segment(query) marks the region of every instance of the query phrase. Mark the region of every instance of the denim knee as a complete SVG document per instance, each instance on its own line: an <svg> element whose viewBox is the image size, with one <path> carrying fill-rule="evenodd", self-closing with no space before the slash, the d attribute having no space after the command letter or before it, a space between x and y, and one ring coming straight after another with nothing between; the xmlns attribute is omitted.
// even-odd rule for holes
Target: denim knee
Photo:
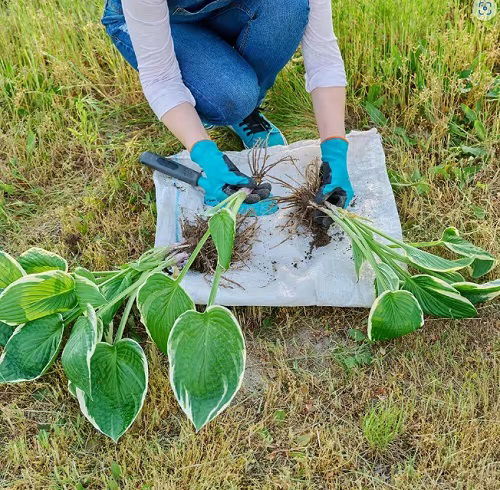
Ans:
<svg viewBox="0 0 500 490"><path fill-rule="evenodd" d="M196 101L196 107L203 121L217 125L231 125L239 123L253 111L258 105L260 90L256 75L243 78L237 76L233 81L223 80L216 87L211 86L209 91L195 88L191 88L194 97Z"/></svg>
<svg viewBox="0 0 500 490"><path fill-rule="evenodd" d="M273 13L275 19L276 19L280 26L279 32L284 33L286 28L290 34L295 34L295 29L303 31L308 23L310 9L309 0L274 0L271 2L267 3L265 9Z"/></svg>

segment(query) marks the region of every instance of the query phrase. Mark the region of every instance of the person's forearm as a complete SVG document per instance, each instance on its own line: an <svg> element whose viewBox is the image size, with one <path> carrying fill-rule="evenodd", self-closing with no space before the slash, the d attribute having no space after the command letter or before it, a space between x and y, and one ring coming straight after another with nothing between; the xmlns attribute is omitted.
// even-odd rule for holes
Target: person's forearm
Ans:
<svg viewBox="0 0 500 490"><path fill-rule="evenodd" d="M195 108L191 104L186 102L179 105L173 108L164 114L161 119L164 124L183 145L189 150L199 141L203 140L210 139L209 135L205 129Z"/></svg>
<svg viewBox="0 0 500 490"><path fill-rule="evenodd" d="M320 136L322 141L328 138L335 137L345 137L345 114L346 92L345 87L321 87L314 89L311 93L315 115Z"/></svg>

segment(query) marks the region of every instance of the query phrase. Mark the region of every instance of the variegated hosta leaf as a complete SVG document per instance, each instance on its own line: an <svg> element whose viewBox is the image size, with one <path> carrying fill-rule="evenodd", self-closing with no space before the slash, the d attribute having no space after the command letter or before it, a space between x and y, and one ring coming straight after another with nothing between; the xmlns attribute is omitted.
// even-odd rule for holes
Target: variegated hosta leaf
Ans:
<svg viewBox="0 0 500 490"><path fill-rule="evenodd" d="M18 261L23 268L28 274L32 274L54 270L61 270L67 273L68 267L67 261L63 258L56 254L34 246L19 256Z"/></svg>
<svg viewBox="0 0 500 490"><path fill-rule="evenodd" d="M230 403L239 389L244 375L246 355L244 337L236 319L228 309L220 306L209 306L203 314L192 310L183 313L175 323L168 341L168 355L170 367L170 382L176 398L181 407L198 431L226 408Z"/></svg>
<svg viewBox="0 0 500 490"><path fill-rule="evenodd" d="M175 322L180 315L188 310L195 309L194 303L178 282L173 280L166 274L159 272L151 275L141 287L139 290L137 298L137 305L141 315L141 320L147 330L149 335L163 353L167 354L167 343L170 332Z"/></svg>
<svg viewBox="0 0 500 490"><path fill-rule="evenodd" d="M22 277L26 274L20 264L10 255L7 252L0 250L0 289L4 289L9 285Z"/></svg>
<svg viewBox="0 0 500 490"><path fill-rule="evenodd" d="M453 284L453 286L460 294L466 298L473 304L477 304L492 300L500 295L500 279L499 279L483 284L477 284L469 282L461 282Z"/></svg>
<svg viewBox="0 0 500 490"><path fill-rule="evenodd" d="M454 287L439 279L428 275L415 275L411 279L407 279L402 288L411 292L417 299L424 312L424 313L444 318L468 318L477 316L477 311L470 301L463 297Z"/></svg>
<svg viewBox="0 0 500 490"><path fill-rule="evenodd" d="M440 279L451 285L457 282L462 282L465 280L463 276L459 272L455 271L447 272L438 272L432 271L422 270L422 273L431 275Z"/></svg>
<svg viewBox="0 0 500 490"><path fill-rule="evenodd" d="M229 267L231 262L236 230L236 224L235 219L229 210L223 208L209 219L209 227L210 233L218 254L218 264L226 271Z"/></svg>
<svg viewBox="0 0 500 490"><path fill-rule="evenodd" d="M68 379L77 387L91 397L92 395L90 364L92 356L99 341L98 320L95 312L91 305L87 305L87 314L78 318L72 328L70 336L63 351L61 359L63 368Z"/></svg>
<svg viewBox="0 0 500 490"><path fill-rule="evenodd" d="M0 322L0 346L5 346L9 339L12 335L14 331L14 327L10 325L8 325L2 322Z"/></svg>
<svg viewBox="0 0 500 490"><path fill-rule="evenodd" d="M78 266L73 270L73 274L76 275L87 278L89 280L93 283L95 284L97 282L95 277L93 273L89 270L83 267Z"/></svg>
<svg viewBox="0 0 500 490"><path fill-rule="evenodd" d="M410 333L422 327L424 323L423 313L415 297L407 291L397 290L399 291L385 291L376 299L371 308L368 320L368 336L370 340L387 340L396 338Z"/></svg>
<svg viewBox="0 0 500 490"><path fill-rule="evenodd" d="M49 271L25 276L8 286L0 295L0 320L8 324L17 325L56 313L68 311L76 305L77 301L74 289L75 285L72 276L62 271Z"/></svg>
<svg viewBox="0 0 500 490"><path fill-rule="evenodd" d="M417 266L431 271L442 272L450 272L459 270L471 265L474 259L469 257L465 257L457 260L449 260L422 250L408 246L404 248L407 257L411 262L413 264Z"/></svg>
<svg viewBox="0 0 500 490"><path fill-rule="evenodd" d="M399 278L391 267L385 263L379 263L377 266L379 274L376 277L375 282L376 290L376 294L379 295L386 290L390 290L394 291L399 289Z"/></svg>
<svg viewBox="0 0 500 490"><path fill-rule="evenodd" d="M0 358L0 383L10 383L33 380L43 375L52 364L58 354L64 331L64 326L62 316L58 314L48 316L27 323L17 327L7 343Z"/></svg>
<svg viewBox="0 0 500 490"><path fill-rule="evenodd" d="M353 241L351 243L352 249L353 261L354 261L356 276L359 281L361 269L363 265L363 264L366 260L364 255L363 253L357 244Z"/></svg>
<svg viewBox="0 0 500 490"><path fill-rule="evenodd" d="M473 258L472 269L472 275L474 278L478 278L487 273L495 267L496 260L490 253L462 238L457 229L453 227L448 227L443 233L441 240L446 247L452 251L460 255Z"/></svg>
<svg viewBox="0 0 500 490"><path fill-rule="evenodd" d="M76 392L81 411L88 420L100 431L111 438L116 442L128 429L132 424L142 408L147 391L148 379L148 368L146 356L138 343L130 339L123 339L112 345L105 343L98 343L91 360L91 371L92 399L77 387Z"/></svg>
<svg viewBox="0 0 500 490"><path fill-rule="evenodd" d="M106 299L99 289L97 285L86 277L80 276L74 273L75 287L75 292L78 302L80 306L85 307L85 305L89 304L96 308L106 303Z"/></svg>

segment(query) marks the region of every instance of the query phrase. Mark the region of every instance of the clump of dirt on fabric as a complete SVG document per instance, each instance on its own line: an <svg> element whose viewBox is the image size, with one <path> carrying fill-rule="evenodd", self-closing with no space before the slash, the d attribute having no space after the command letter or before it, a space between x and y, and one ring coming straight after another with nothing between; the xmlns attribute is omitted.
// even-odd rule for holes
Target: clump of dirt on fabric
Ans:
<svg viewBox="0 0 500 490"><path fill-rule="evenodd" d="M328 232L328 230L320 226L315 222L314 217L315 208L312 203L320 186L320 182L319 171L321 163L318 158L312 161L306 168L304 175L304 183L300 184L278 179L279 183L291 192L288 196L278 198L281 209L289 209L288 219L284 226L291 233L298 233L300 227L304 228L313 236L310 244L311 250L326 246L332 241L332 237Z"/></svg>
<svg viewBox="0 0 500 490"><path fill-rule="evenodd" d="M247 215L238 215L236 222L236 232L231 267L233 269L242 268L251 256L252 247L256 239L257 232L259 227L257 218ZM184 220L182 224L182 235L184 239L184 251L190 255L194 250L208 228L208 218L197 215L193 221ZM214 274L217 264L217 251L212 240L208 239L192 265L192 270L206 274Z"/></svg>

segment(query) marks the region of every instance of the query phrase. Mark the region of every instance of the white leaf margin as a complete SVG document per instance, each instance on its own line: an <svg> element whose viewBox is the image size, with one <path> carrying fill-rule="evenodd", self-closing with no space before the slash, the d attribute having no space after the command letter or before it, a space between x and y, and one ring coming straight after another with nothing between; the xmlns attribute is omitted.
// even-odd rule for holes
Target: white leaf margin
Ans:
<svg viewBox="0 0 500 490"><path fill-rule="evenodd" d="M36 252L37 253L43 256L47 256L52 258L56 258L58 260L62 260L65 265L65 269L61 271L66 272L68 272L68 264L67 260L63 257L54 252L48 251L39 247L31 247L31 248L22 253L19 257L19 259L20 259L26 256L30 253ZM49 270L37 272L38 273L44 272L48 272L50 270L62 270L60 269L49 269Z"/></svg>
<svg viewBox="0 0 500 490"><path fill-rule="evenodd" d="M0 383L16 383L20 382L33 381L38 379L44 375L50 367L59 353L61 345L64 335L61 335L54 354L48 362L45 367L39 375L33 378L21 378L7 381L7 382L0 379ZM26 324L26 323L17 326L8 341L6 345L4 346L2 354L0 356L0 366L5 358L6 353L6 349L9 342L17 335ZM65 327L63 320L62 314L57 314L60 320L63 325L63 332ZM33 321L40 320L38 319Z"/></svg>
<svg viewBox="0 0 500 490"><path fill-rule="evenodd" d="M148 390L149 380L149 370L146 356L140 344L132 339L122 339L118 342L126 342L138 347L139 349L142 362L145 374L145 388L141 399L139 408L136 415L130 423L121 433L116 439L103 432L95 420L88 411L85 401L85 393L76 386L76 397L79 403L80 409L85 418L100 432L107 437L110 437L116 444L122 435L126 433L133 424L142 410ZM113 345L112 343L107 345Z"/></svg>
<svg viewBox="0 0 500 490"><path fill-rule="evenodd" d="M242 340L243 346L243 362L242 371L240 376L234 393L226 403L217 409L217 406L208 414L200 428L197 429L193 419L191 406L189 402L189 396L186 396L187 403L185 403L178 394L176 390L173 378L175 369L175 363L172 361L173 357L171 348L171 344L169 341L167 346L169 365L169 379L171 387L175 397L181 408L195 428L196 432L198 432L210 421L214 419L229 406L240 389L242 385L246 368L246 342L240 325L233 313L228 309L219 305L213 305L206 308L204 312L209 312L218 309L228 313L231 318L238 327L238 331ZM174 324L170 333L171 335L182 316L193 310L188 310L188 311L179 316L179 317ZM219 401L223 399L227 391L224 391Z"/></svg>
<svg viewBox="0 0 500 490"><path fill-rule="evenodd" d="M418 301L415 297L411 292L405 290L401 290L395 291L387 290L377 297L371 307L368 319L367 330L367 335L369 340L373 340L371 335L372 331L372 317L374 312L378 306L380 302L387 294L396 292L401 293L405 295L410 296L415 299L420 309L420 324L418 328L419 329L423 327L425 320L423 311Z"/></svg>

